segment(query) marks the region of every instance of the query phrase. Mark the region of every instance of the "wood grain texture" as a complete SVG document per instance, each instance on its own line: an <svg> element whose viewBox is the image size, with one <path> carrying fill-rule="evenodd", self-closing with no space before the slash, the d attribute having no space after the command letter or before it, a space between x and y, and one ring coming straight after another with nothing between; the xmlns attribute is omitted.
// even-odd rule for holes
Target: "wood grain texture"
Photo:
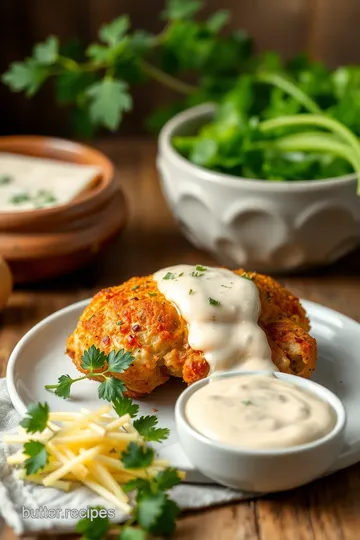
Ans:
<svg viewBox="0 0 360 540"><path fill-rule="evenodd" d="M228 9L232 15L230 29L245 29L254 37L257 50L275 49L286 58L307 49L312 56L332 65L359 61L360 35L358 29L360 21L360 2L354 0L207 0L204 15L209 14L218 9ZM159 16L165 0L64 0L54 3L44 0L5 0L0 2L0 73L5 71L10 62L23 59L30 51L33 44L51 34L58 35L63 42L75 37L86 43L96 38L99 27L122 13L129 13L134 28L141 28L155 33L163 26ZM0 84L0 103L1 117L0 134L21 133L53 134L64 135L71 133L68 110L54 107L52 85L46 85L39 95L28 101L21 95L10 93L6 87ZM174 94L155 83L151 83L133 89L134 112L126 116L121 128L122 133L138 133L144 131L144 119L150 111L174 98Z"/></svg>
<svg viewBox="0 0 360 540"><path fill-rule="evenodd" d="M59 280L16 290L7 308L0 316L0 375L4 375L9 354L21 336L40 320L56 310L91 295L102 287L120 282L134 275L144 275L152 272L157 268L181 262L207 264L215 263L212 258L194 248L183 238L162 197L155 168L155 145L147 141L115 139L111 141L99 142L98 146L114 160L130 206L131 216L127 229L94 264ZM359 538L360 520L360 464L328 477L292 491L199 512L186 514L179 521L176 540L352 540ZM360 259L358 251L333 266L304 274L279 278L298 295L334 308L360 321ZM11 531L5 529L0 540L16 540ZM64 537L51 537L57 540Z"/></svg>

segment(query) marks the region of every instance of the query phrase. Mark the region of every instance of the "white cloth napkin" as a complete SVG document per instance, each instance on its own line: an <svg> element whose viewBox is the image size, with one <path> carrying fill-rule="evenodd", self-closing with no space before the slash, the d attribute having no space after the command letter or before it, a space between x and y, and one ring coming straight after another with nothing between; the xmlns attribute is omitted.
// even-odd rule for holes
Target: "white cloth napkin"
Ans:
<svg viewBox="0 0 360 540"><path fill-rule="evenodd" d="M23 481L17 478L6 462L6 456L15 450L0 441L0 517L0 534L5 522L12 527L17 535L42 531L48 533L55 532L73 532L79 517L71 517L71 509L75 512L90 506L102 506L106 508L112 508L107 502L84 487L68 493L51 488L46 488ZM174 487L171 496L183 510L198 509L242 499L248 499L254 496L249 493L244 493L215 485L184 484ZM0 440L6 432L13 430L18 424L21 419L12 404L8 393L5 379L0 379ZM114 521L122 522L126 516L117 510Z"/></svg>

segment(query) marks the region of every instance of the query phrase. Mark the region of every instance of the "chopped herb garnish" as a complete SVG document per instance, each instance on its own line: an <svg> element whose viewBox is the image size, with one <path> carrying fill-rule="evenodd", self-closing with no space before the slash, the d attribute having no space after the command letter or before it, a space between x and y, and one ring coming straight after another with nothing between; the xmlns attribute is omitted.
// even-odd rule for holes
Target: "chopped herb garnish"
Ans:
<svg viewBox="0 0 360 540"><path fill-rule="evenodd" d="M116 324L118 326L120 326L124 324L124 321L117 321Z"/></svg>
<svg viewBox="0 0 360 540"><path fill-rule="evenodd" d="M207 270L207 268L200 265L196 265L196 271L201 272L206 272Z"/></svg>
<svg viewBox="0 0 360 540"><path fill-rule="evenodd" d="M166 280L175 279L175 274L170 272L167 272L165 276L161 279Z"/></svg>
<svg viewBox="0 0 360 540"><path fill-rule="evenodd" d="M182 277L184 274L184 272L181 272L178 276L178 277Z"/></svg>
<svg viewBox="0 0 360 540"><path fill-rule="evenodd" d="M231 289L233 287L227 286L222 284L221 287L227 288Z"/></svg>
<svg viewBox="0 0 360 540"><path fill-rule="evenodd" d="M246 400L242 401L243 404L247 406L250 405L251 405L254 403L250 400Z"/></svg>
<svg viewBox="0 0 360 540"><path fill-rule="evenodd" d="M191 274L191 276L196 277L201 277L205 274L203 273L201 273L199 272L193 271Z"/></svg>
<svg viewBox="0 0 360 540"><path fill-rule="evenodd" d="M133 291L137 290L140 286L141 285L136 285L132 287L131 290Z"/></svg>
<svg viewBox="0 0 360 540"><path fill-rule="evenodd" d="M153 292L149 292L148 295L151 297L157 296L157 293Z"/></svg>
<svg viewBox="0 0 360 540"><path fill-rule="evenodd" d="M9 202L14 205L22 204L27 202L31 201L31 198L29 194L27 193L20 193L15 195L14 195L10 198Z"/></svg>
<svg viewBox="0 0 360 540"><path fill-rule="evenodd" d="M0 176L0 186L2 186L7 185L11 183L13 179L10 175L4 175Z"/></svg>
<svg viewBox="0 0 360 540"><path fill-rule="evenodd" d="M214 299L210 297L208 299L209 304L212 305L216 306L220 306L220 301Z"/></svg>
<svg viewBox="0 0 360 540"><path fill-rule="evenodd" d="M189 289L189 295L191 295L195 292L194 291L193 289Z"/></svg>
<svg viewBox="0 0 360 540"><path fill-rule="evenodd" d="M55 196L51 191L47 190L39 190L37 194L33 197L33 202L36 207L41 208L49 204L57 202L57 200Z"/></svg>
<svg viewBox="0 0 360 540"><path fill-rule="evenodd" d="M244 278L252 281L252 279L247 272L244 272L239 276Z"/></svg>

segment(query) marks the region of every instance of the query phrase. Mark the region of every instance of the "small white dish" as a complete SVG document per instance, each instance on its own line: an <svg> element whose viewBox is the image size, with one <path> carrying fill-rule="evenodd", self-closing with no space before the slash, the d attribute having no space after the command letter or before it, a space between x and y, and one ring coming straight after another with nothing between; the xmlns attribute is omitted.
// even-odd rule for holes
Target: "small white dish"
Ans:
<svg viewBox="0 0 360 540"><path fill-rule="evenodd" d="M357 194L357 176L353 174L341 177L321 180L283 181L268 181L238 177L203 168L192 163L180 155L172 146L173 136L193 135L214 117L214 105L204 104L188 109L176 115L164 125L159 137L157 164L164 196L170 209L185 235L196 247L207 250L221 263L229 267L243 267L265 272L281 272L332 263L359 245L360 198Z"/></svg>
<svg viewBox="0 0 360 540"><path fill-rule="evenodd" d="M326 435L312 442L287 448L271 449L259 449L239 448L210 439L198 432L191 424L185 412L186 405L190 397L200 389L211 382L211 377L201 380L187 388L178 398L175 408L175 415L177 431L181 445L185 453L197 470L218 483L232 488L255 492L273 492L291 489L309 482L326 473L339 457L344 444L344 433L346 422L346 414L344 406L338 397L330 391L317 383L291 375L275 372L275 377L304 389L330 404L336 415L336 423L333 429ZM254 371L244 372L226 372L216 375L216 380L236 376L241 376L258 373Z"/></svg>

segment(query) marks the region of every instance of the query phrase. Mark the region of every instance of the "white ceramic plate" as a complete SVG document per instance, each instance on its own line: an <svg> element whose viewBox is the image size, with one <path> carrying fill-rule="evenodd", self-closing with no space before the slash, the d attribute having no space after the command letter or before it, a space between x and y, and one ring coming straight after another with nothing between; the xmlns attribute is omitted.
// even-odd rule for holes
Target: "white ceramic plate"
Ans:
<svg viewBox="0 0 360 540"><path fill-rule="evenodd" d="M69 357L64 354L66 338L74 329L81 313L89 301L87 300L69 306L46 318L31 329L19 342L11 355L7 370L7 381L9 393L14 406L19 413L23 414L31 402L48 402L52 411L77 410L81 407L92 409L99 408L96 382L87 380L74 384L71 399L65 400L45 390L44 384L56 383L59 375L66 374L75 377L79 374ZM360 324L349 318L333 310L311 302L302 301L311 321L312 334L317 340L319 348L319 359L313 379L334 392L344 403L348 417L346 432L346 444L343 453L333 468L334 471L353 464L360 459ZM177 439L174 414L174 403L185 385L179 381L173 380L154 391L150 396L138 401L141 415L153 414L155 408L161 427L169 427L171 434L168 440L158 447L159 456L170 460L172 465L188 471L187 478L188 482L204 482L209 481L194 469L182 451Z"/></svg>

